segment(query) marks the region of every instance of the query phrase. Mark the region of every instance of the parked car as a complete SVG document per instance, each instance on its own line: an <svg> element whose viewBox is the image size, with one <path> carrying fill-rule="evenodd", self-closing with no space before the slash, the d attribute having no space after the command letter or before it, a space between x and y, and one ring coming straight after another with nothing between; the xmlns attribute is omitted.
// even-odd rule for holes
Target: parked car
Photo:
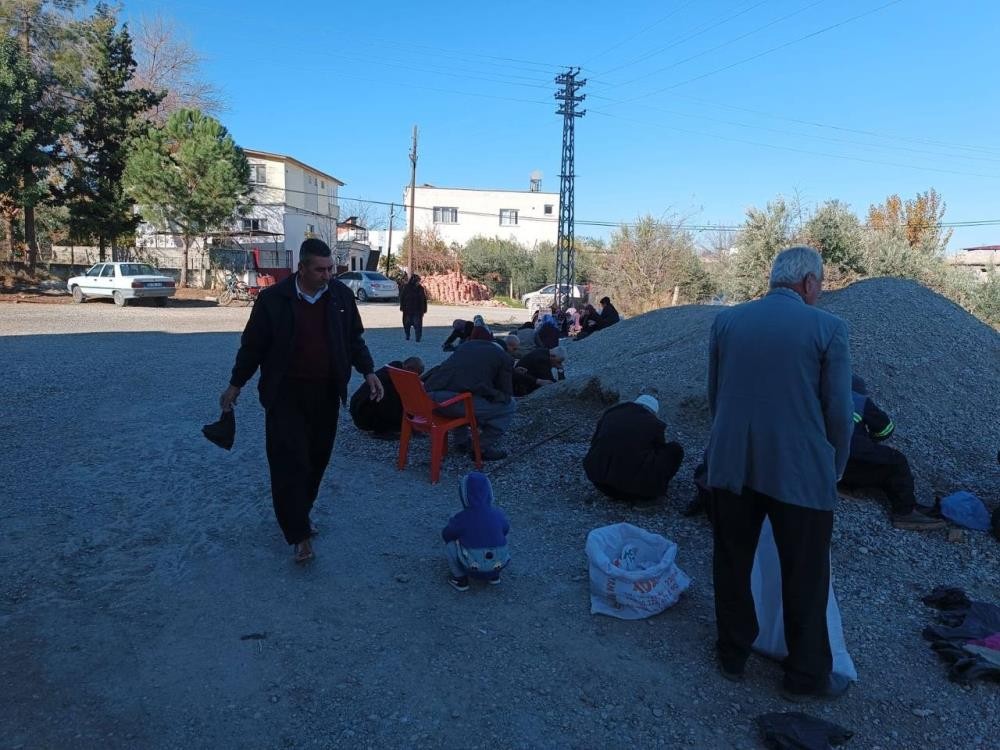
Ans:
<svg viewBox="0 0 1000 750"><path fill-rule="evenodd" d="M540 289L523 295L521 299L523 304L527 309L532 310L551 306L555 300L556 284L550 284ZM562 285L563 293L567 293L571 302L577 302L584 300L584 291L578 286L574 284L571 288L567 285Z"/></svg>
<svg viewBox="0 0 1000 750"><path fill-rule="evenodd" d="M168 298L175 294L176 288L174 279L146 263L134 262L110 262L95 264L82 275L70 278L67 282L67 287L76 303L81 303L91 298L102 297L111 297L117 306L127 306L132 299L152 298L158 306L165 306Z"/></svg>
<svg viewBox="0 0 1000 750"><path fill-rule="evenodd" d="M337 279L350 288L359 302L365 302L369 300L399 300L399 289L396 283L381 273L369 271L351 271L339 275Z"/></svg>

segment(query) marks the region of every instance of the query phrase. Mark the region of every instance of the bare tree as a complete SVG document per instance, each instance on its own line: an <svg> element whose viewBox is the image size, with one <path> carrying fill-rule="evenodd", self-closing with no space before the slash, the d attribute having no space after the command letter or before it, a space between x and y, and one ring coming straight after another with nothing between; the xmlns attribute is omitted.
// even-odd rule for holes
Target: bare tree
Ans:
<svg viewBox="0 0 1000 750"><path fill-rule="evenodd" d="M342 220L352 216L357 217L358 224L369 230L379 230L388 228L389 210L386 206L362 200L342 200L340 204L340 215ZM394 229L400 228L401 222L402 210L397 206L394 225Z"/></svg>
<svg viewBox="0 0 1000 750"><path fill-rule="evenodd" d="M133 88L144 88L159 92L166 91L166 97L148 113L149 119L162 124L174 112L182 108L193 109L216 115L226 108L220 89L202 78L201 67L204 59L183 36L174 21L161 15L142 18L134 34L134 47L137 67L130 83Z"/></svg>

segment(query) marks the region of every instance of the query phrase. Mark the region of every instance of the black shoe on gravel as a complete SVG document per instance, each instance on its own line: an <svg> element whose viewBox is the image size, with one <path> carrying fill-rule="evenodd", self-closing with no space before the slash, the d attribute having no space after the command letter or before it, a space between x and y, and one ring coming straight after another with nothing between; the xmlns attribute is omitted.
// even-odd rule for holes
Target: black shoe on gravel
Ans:
<svg viewBox="0 0 1000 750"><path fill-rule="evenodd" d="M457 591L464 592L469 590L469 580L467 576L461 577L450 577L447 582Z"/></svg>
<svg viewBox="0 0 1000 750"><path fill-rule="evenodd" d="M783 685L780 692L785 700L796 703L811 701L830 701L838 699L848 692L852 681L843 675L831 674L826 685L819 690L803 692L792 690Z"/></svg>
<svg viewBox="0 0 1000 750"><path fill-rule="evenodd" d="M927 531L941 529L947 527L947 522L943 519L934 518L919 511L915 510L905 514L893 514L891 519L893 527L901 530L922 531Z"/></svg>
<svg viewBox="0 0 1000 750"><path fill-rule="evenodd" d="M718 665L718 670L722 677L731 682L738 683L742 682L744 679L744 670L729 670L720 662Z"/></svg>
<svg viewBox="0 0 1000 750"><path fill-rule="evenodd" d="M492 447L481 449L481 458L485 461L493 461L505 459L508 455L506 451Z"/></svg>

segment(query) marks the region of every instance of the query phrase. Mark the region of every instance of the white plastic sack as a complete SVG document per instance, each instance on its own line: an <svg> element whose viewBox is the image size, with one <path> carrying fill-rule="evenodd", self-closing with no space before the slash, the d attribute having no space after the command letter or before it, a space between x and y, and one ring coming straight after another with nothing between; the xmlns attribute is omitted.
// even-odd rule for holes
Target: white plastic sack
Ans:
<svg viewBox="0 0 1000 750"><path fill-rule="evenodd" d="M769 657L780 660L787 656L788 651L784 635L780 564L770 522L765 518L758 545L751 578L751 585L759 626L759 634L753 646L756 651ZM833 672L857 682L857 674L853 661L848 653L843 633L842 621L833 587L831 574L827 611L827 624L833 661Z"/></svg>
<svg viewBox="0 0 1000 750"><path fill-rule="evenodd" d="M689 587L691 579L674 564L677 548L676 544L659 535L626 523L622 523L594 529L589 532L586 543L586 552L589 564L591 600L591 614L603 614L627 620L641 619L659 613L677 602L682 592Z"/></svg>

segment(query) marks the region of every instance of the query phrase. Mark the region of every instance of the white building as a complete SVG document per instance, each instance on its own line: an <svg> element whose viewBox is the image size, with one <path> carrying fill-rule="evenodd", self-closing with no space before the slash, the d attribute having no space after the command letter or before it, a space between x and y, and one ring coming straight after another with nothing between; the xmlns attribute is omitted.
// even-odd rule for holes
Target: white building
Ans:
<svg viewBox="0 0 1000 750"><path fill-rule="evenodd" d="M441 188L425 184L416 187L414 198L414 225L417 231L434 229L446 243L463 245L475 236L513 240L530 249L543 242L556 243L558 235L559 207L559 193L540 192L540 179L532 179L532 190L488 190L468 188ZM409 228L410 190L407 186L404 195L404 207Z"/></svg>
<svg viewBox="0 0 1000 750"><path fill-rule="evenodd" d="M264 247L270 242L285 250L290 268L296 268L298 261L298 250L305 237L316 237L323 240L332 248L336 247L339 210L337 190L345 184L331 175L288 156L248 149L243 150L251 167L250 182L253 188L251 198L253 203L247 215L239 220L239 226L234 228L241 243Z"/></svg>
<svg viewBox="0 0 1000 750"><path fill-rule="evenodd" d="M954 255L947 257L946 262L951 266L966 269L976 280L984 283L990 279L991 275L1000 271L1000 245L993 245L962 249Z"/></svg>

